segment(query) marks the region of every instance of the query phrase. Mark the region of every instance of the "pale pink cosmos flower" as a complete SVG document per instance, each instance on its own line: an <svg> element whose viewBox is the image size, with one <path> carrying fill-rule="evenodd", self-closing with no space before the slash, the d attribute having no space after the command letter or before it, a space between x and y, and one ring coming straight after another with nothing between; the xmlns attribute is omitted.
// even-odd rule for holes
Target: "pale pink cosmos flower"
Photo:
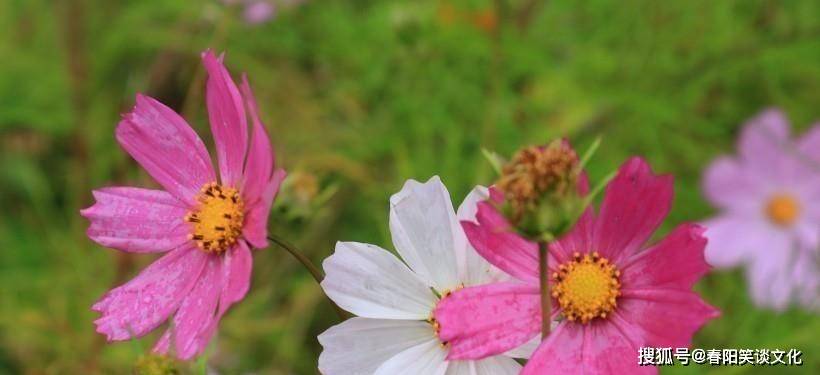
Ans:
<svg viewBox="0 0 820 375"><path fill-rule="evenodd" d="M180 359L188 359L202 352L210 340L220 319L229 307L243 298L248 290L252 266L251 248L267 247L267 220L271 204L285 175L284 169L274 169L274 155L266 130L259 117L255 100L245 77L239 90L220 60L210 50L202 54L208 76L206 97L211 128L215 141L219 175L218 180L206 147L194 131L178 114L152 98L138 94L134 110L124 115L116 130L117 142L166 190L154 190L132 187L109 187L94 191L95 205L80 212L91 221L87 233L90 238L101 245L132 253L168 253L149 266L131 281L108 292L92 308L102 314L95 322L98 331L112 341L127 340L145 335L172 317L169 327L153 349L160 353L174 352ZM246 105L252 128L249 140Z"/></svg>
<svg viewBox="0 0 820 375"><path fill-rule="evenodd" d="M260 24L272 19L275 15L276 8L274 4L268 1L257 1L259 0L246 3L243 13L243 17L248 24Z"/></svg>
<svg viewBox="0 0 820 375"><path fill-rule="evenodd" d="M440 297L466 286L502 280L505 275L480 257L468 242L458 220L472 220L475 216L476 202L487 199L487 188L478 187L471 192L456 213L453 208L448 191L437 176L424 183L410 180L390 200L390 228L394 245L406 264L386 250L374 245L350 242L337 242L335 253L324 261L323 266L327 275L321 284L326 294L341 307L357 316L327 330L317 338L323 347L319 360L319 372L328 375L414 374L485 375L517 374L521 367L511 356L526 357L533 349L526 346L504 356L495 356L476 361L446 361L449 346L437 336L439 325L431 316ZM471 319L468 314L462 319Z"/></svg>
<svg viewBox="0 0 820 375"><path fill-rule="evenodd" d="M737 156L723 156L715 160L705 172L703 184L705 195L710 202L720 209L720 214L704 223L709 243L706 249L706 261L717 267L745 266L751 297L757 305L782 310L793 300L810 309L820 309L820 268L820 137L820 124L815 125L801 139L794 141L789 136L789 122L780 110L769 109L750 120L744 127L739 139Z"/></svg>
<svg viewBox="0 0 820 375"><path fill-rule="evenodd" d="M707 240L702 236L703 228L693 224L682 224L660 242L645 249L644 245L669 211L673 197L672 176L656 176L642 159L634 158L624 164L607 188L599 213L588 209L569 233L549 246L550 288L553 298L551 316L560 322L529 360L521 374L620 374L657 373L656 367L640 367L637 360L640 347L689 347L692 334L719 313L691 291L691 287L708 269L702 252ZM438 304L434 315L441 327L440 337L450 344L449 359L475 359L503 352L530 340L539 333L541 322L537 244L519 237L490 201L478 203L477 223L462 222L468 238L477 251L492 264L512 275L517 280L464 289L453 293ZM502 197L493 195L498 203Z"/></svg>

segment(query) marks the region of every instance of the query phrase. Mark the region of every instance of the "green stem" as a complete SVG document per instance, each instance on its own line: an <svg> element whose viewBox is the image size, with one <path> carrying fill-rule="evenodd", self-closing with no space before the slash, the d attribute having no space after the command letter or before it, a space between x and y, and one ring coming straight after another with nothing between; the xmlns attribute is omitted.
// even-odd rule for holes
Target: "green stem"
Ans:
<svg viewBox="0 0 820 375"><path fill-rule="evenodd" d="M268 239L284 249L300 262L311 274L317 283L321 284L324 276L321 270L319 269L305 256L294 246L285 240L273 234L269 234ZM337 305L325 294L329 302L332 306L341 320L345 320L350 317L347 312L343 310Z"/></svg>
<svg viewBox="0 0 820 375"><path fill-rule="evenodd" d="M549 289L548 278L549 269L548 268L548 243L545 241L539 241L539 274L540 290L542 317L542 325L541 329L542 337L542 341L546 340L550 332L551 320L551 298Z"/></svg>

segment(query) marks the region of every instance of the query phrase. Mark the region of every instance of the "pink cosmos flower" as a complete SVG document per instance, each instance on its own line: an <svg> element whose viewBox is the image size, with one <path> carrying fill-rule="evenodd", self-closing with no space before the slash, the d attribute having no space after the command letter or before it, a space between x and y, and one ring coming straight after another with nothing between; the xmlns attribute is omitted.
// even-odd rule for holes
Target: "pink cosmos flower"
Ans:
<svg viewBox="0 0 820 375"><path fill-rule="evenodd" d="M657 373L656 367L639 367L637 359L640 346L669 347L688 346L694 332L719 313L691 291L692 285L709 269L702 255L706 242L702 228L693 224L683 224L657 244L641 250L670 209L673 194L671 176L656 176L642 159L634 158L624 164L607 188L599 214L588 208L571 232L549 246L550 288L553 298L552 317L560 322L532 356L521 374L569 373L598 374ZM478 202L477 223L462 222L468 238L477 251L492 264L512 275L518 280L463 289L441 300L434 316L441 326L440 337L451 345L448 359L482 358L520 345L538 334L541 326L537 244L517 236L491 202Z"/></svg>
<svg viewBox="0 0 820 375"><path fill-rule="evenodd" d="M152 98L138 94L134 110L124 115L116 130L116 137L121 146L166 190L154 190L131 187L109 187L94 191L95 205L80 212L91 221L87 233L90 238L101 245L132 253L168 253L149 266L131 281L108 292L92 308L102 314L95 322L98 331L114 341L125 340L145 335L173 316L170 325L153 350L163 354L171 349L180 359L188 359L202 352L211 338L220 319L229 307L243 298L248 290L252 265L250 249L267 247L267 219L271 204L285 175L284 169L274 169L274 155L266 130L259 118L256 102L244 76L240 92L222 63L210 50L203 53L203 62L209 75L206 94L210 122L215 142L220 177L218 181L207 148L191 127L175 112ZM253 129L249 141L245 105L249 112Z"/></svg>
<svg viewBox="0 0 820 375"><path fill-rule="evenodd" d="M275 7L273 3L266 1L254 1L247 3L243 12L243 16L246 22L251 25L263 23L273 18L275 14Z"/></svg>
<svg viewBox="0 0 820 375"><path fill-rule="evenodd" d="M789 124L783 113L773 108L763 112L745 125L738 142L739 157L725 156L716 159L705 172L703 187L707 199L721 210L718 216L705 222L709 243L706 249L706 261L717 267L745 266L752 299L756 304L782 310L793 300L808 308L820 309L820 271L819 267L820 251L820 124L816 125L798 141L791 141L789 134Z"/></svg>

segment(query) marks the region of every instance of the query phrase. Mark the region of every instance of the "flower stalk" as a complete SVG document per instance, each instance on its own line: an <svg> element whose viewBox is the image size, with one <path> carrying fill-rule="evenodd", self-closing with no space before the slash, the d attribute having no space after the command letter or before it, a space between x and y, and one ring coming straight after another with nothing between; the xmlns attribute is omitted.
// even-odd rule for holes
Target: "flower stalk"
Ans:
<svg viewBox="0 0 820 375"><path fill-rule="evenodd" d="M542 337L542 341L546 340L550 332L551 324L551 299L548 281L549 276L548 259L548 241L539 241L539 272L540 294L540 298L542 314L542 325L541 329Z"/></svg>
<svg viewBox="0 0 820 375"><path fill-rule="evenodd" d="M317 283L320 285L324 277L323 272L311 262L309 258L308 258L292 244L275 234L269 233L267 238L289 253L309 271ZM349 318L348 313L343 310L325 295L331 305L341 320L345 320Z"/></svg>

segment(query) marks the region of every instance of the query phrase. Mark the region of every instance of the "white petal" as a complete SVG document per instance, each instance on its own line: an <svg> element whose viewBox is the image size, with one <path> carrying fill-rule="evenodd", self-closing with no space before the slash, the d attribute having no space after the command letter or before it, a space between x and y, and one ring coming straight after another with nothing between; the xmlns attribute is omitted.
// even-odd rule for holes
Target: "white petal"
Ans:
<svg viewBox="0 0 820 375"><path fill-rule="evenodd" d="M372 318L424 320L428 318L436 303L436 297L425 284L391 253L374 245L350 242L339 242L336 246L335 253L324 261L323 265L326 275L321 284L326 294L341 307L359 316Z"/></svg>
<svg viewBox="0 0 820 375"><path fill-rule="evenodd" d="M449 361L448 367L446 375L517 375L523 367L512 358L501 356L495 356L480 360L464 361Z"/></svg>
<svg viewBox="0 0 820 375"><path fill-rule="evenodd" d="M329 375L370 375L385 362L399 353L410 348L430 340L435 334L430 324L422 321L352 318L344 322L332 327L320 335L318 339L324 349L319 357L319 369L322 374Z"/></svg>
<svg viewBox="0 0 820 375"><path fill-rule="evenodd" d="M509 357L526 359L531 357L532 353L537 349L541 342L541 336L542 335L538 334L529 341L514 349L507 351L504 355ZM551 330L557 329L558 322L554 321L551 324Z"/></svg>
<svg viewBox="0 0 820 375"><path fill-rule="evenodd" d="M464 246L455 249L457 260L459 267L459 278L465 286L477 285L506 280L509 276L488 262L478 254L468 241L464 241ZM489 192L487 188L483 186L476 186L467 196L456 212L458 221L476 221L477 204L482 201L489 199ZM459 230L463 233L463 229L459 226Z"/></svg>
<svg viewBox="0 0 820 375"><path fill-rule="evenodd" d="M478 185L467 195L457 210L457 217L459 221L469 221L477 223L476 219L477 207L478 203L489 199L489 189L486 187Z"/></svg>
<svg viewBox="0 0 820 375"><path fill-rule="evenodd" d="M466 239L455 215L448 191L436 175L427 182L423 184L413 180L408 180L400 192L393 195L390 200L390 227L395 247L409 267L440 292L459 286L455 249L464 246Z"/></svg>
<svg viewBox="0 0 820 375"><path fill-rule="evenodd" d="M415 346L404 351L391 358L379 367L373 375L444 375L447 369L446 351L441 345L437 338L433 338L432 340Z"/></svg>

